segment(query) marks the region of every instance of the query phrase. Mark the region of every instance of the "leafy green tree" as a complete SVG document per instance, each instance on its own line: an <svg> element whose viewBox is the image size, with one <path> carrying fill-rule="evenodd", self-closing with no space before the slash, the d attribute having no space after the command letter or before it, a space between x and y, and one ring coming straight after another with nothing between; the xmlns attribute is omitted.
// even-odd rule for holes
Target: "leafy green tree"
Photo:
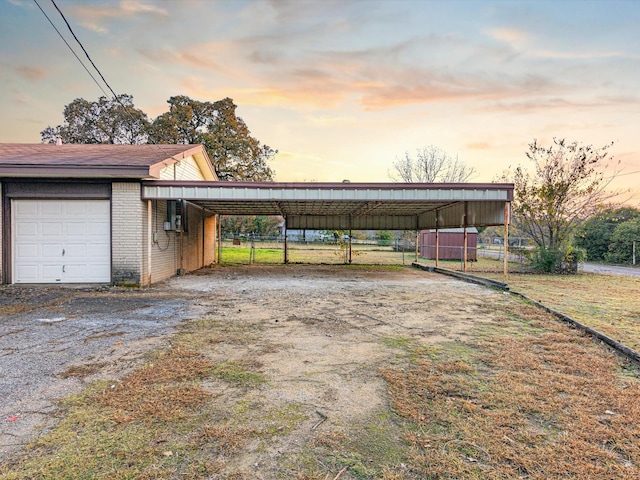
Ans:
<svg viewBox="0 0 640 480"><path fill-rule="evenodd" d="M574 240L574 244L578 247L584 248L587 253L587 259L594 261L603 261L608 251L612 236L617 226L632 219L640 217L640 210L629 207L621 207L619 208L607 208L591 217L577 229Z"/></svg>
<svg viewBox="0 0 640 480"><path fill-rule="evenodd" d="M558 264L563 261L574 234L582 219L592 216L605 201L615 195L607 192L606 188L617 173L605 175L607 167L608 151L612 143L599 148L579 143L554 138L552 145L548 147L540 146L535 139L529 146L527 157L533 164L535 172L531 173L519 166L515 169L514 180L514 196L513 209L514 219L519 228L532 238L540 251L546 258L552 254ZM541 262L547 266L550 262Z"/></svg>
<svg viewBox="0 0 640 480"><path fill-rule="evenodd" d="M112 99L103 96L93 103L79 97L63 108L64 124L53 127L49 126L41 132L42 143L55 143L59 137L63 143L107 144L138 144L147 142L148 130L150 123L146 113L134 106L132 96L124 94Z"/></svg>
<svg viewBox="0 0 640 480"><path fill-rule="evenodd" d="M214 102L197 101L183 95L173 96L168 100L169 110L150 122L146 114L133 106L133 96L120 94L115 100L102 97L95 103L80 98L75 100L64 108L65 123L56 127L49 126L41 132L42 143L55 143L59 137L64 143L76 143L93 144L100 143L123 144L160 143L177 144L204 144L214 169L221 180L272 181L274 172L267 164L278 152L267 145L262 145L251 133L244 121L236 115L236 106L231 98L227 98Z"/></svg>
<svg viewBox="0 0 640 480"><path fill-rule="evenodd" d="M215 102L201 102L185 96L173 96L168 101L170 106L169 111L156 118L150 128L150 141L154 143L167 143L204 144L218 177L223 180L239 180L270 181L273 177L273 170L266 164L278 152L266 145L262 145L250 132L245 122L236 115L236 106L229 97Z"/></svg>
<svg viewBox="0 0 640 480"><path fill-rule="evenodd" d="M378 245L383 246L389 246L393 244L394 234L392 231L378 231L377 233Z"/></svg>
<svg viewBox="0 0 640 480"><path fill-rule="evenodd" d="M605 257L608 262L617 263L631 263L633 252L633 243L636 242L636 249L640 249L640 216L619 224L615 229L611 237L611 241L609 245L609 249ZM640 255L640 252L636 251L636 255Z"/></svg>
<svg viewBox="0 0 640 480"><path fill-rule="evenodd" d="M278 216L235 216L227 215L222 217L222 221L221 228L223 232L236 236L242 234L248 235L252 234L258 237L263 237L276 235L280 232L278 227L282 222L282 218Z"/></svg>

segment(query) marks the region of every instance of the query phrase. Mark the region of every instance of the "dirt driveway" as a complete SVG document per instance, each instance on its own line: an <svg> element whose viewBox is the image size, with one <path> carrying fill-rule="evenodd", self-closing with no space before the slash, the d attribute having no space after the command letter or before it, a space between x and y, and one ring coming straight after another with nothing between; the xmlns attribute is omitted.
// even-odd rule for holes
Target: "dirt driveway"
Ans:
<svg viewBox="0 0 640 480"><path fill-rule="evenodd" d="M484 303L507 301L503 293L417 270L329 266L221 267L179 277L146 290L128 290L117 288L25 287L11 286L0 289L0 460L5 459L34 435L40 434L54 423L57 399L76 391L97 378L118 378L139 363L148 349L170 343L175 327L189 319L212 318L223 339L206 354L216 361L252 360L269 379L269 387L256 389L241 401L263 417L277 405L295 405L303 419L300 431L307 435L321 412L332 429L364 423L389 406L379 369L395 362L400 351L393 342L409 336L426 344L464 339L470 326L494 320ZM269 469L283 452L292 451L300 438L293 432L234 459L234 470L258 469L269 478ZM239 410L237 392L230 387L217 397L222 409L230 412Z"/></svg>

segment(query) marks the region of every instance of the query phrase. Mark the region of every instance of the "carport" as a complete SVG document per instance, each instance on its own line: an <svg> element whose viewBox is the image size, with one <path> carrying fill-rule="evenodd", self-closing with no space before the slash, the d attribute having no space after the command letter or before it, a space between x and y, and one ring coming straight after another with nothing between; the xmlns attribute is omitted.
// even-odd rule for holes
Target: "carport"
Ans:
<svg viewBox="0 0 640 480"><path fill-rule="evenodd" d="M431 184L413 183L300 183L195 181L163 181L143 181L142 200L183 200L193 203L215 215L276 215L284 218L285 228L305 230L415 230L417 235L420 230L436 229L436 250L438 247L438 229L445 229L504 225L505 239L508 235L509 207L513 197L513 184L485 183L435 183ZM507 275L508 241L504 241L504 268ZM220 223L218 220L218 246L221 241ZM464 266L466 270L466 234ZM285 264L288 260L285 242Z"/></svg>

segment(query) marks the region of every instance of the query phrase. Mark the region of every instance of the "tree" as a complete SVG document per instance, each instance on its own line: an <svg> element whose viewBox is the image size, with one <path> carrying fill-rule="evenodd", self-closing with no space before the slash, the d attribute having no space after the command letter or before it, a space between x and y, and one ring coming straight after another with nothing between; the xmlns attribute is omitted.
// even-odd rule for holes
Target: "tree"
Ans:
<svg viewBox="0 0 640 480"><path fill-rule="evenodd" d="M135 108L132 96L124 94L112 99L102 96L95 103L79 98L66 105L63 112L65 123L54 128L49 126L41 132L42 143L55 143L59 137L63 143L107 144L135 144L146 143L148 136L149 121L147 115L141 110Z"/></svg>
<svg viewBox="0 0 640 480"><path fill-rule="evenodd" d="M430 145L417 150L415 158L410 156L409 152L405 152L404 157L399 158L393 163L394 171L389 173L390 178L394 180L409 183L434 183L438 182L453 183L460 183L468 181L471 176L475 173L475 168L471 167L467 165L456 157L455 159L437 147Z"/></svg>
<svg viewBox="0 0 640 480"><path fill-rule="evenodd" d="M640 249L640 216L619 224L615 229L612 235L608 251L604 258L609 262L616 263L631 263L633 252L633 243L636 242L636 249ZM636 250L636 255L640 255L640 251Z"/></svg>
<svg viewBox="0 0 640 480"><path fill-rule="evenodd" d="M201 102L182 95L169 97L169 111L160 115L151 123L144 111L134 108L132 95L119 95L116 100L102 97L95 103L79 98L67 105L64 110L65 124L54 128L50 126L41 132L42 143L55 143L58 137L65 143L92 143L138 144L147 143L190 144L204 144L214 169L221 180L272 181L274 172L267 164L278 152L267 145L262 145L251 133L244 121L236 115L236 106L229 97L215 102Z"/></svg>
<svg viewBox="0 0 640 480"><path fill-rule="evenodd" d="M520 166L516 168L514 176L514 196L513 209L514 219L518 226L530 236L538 247L537 255L545 260L542 264L551 265L549 258L554 257L556 266L562 261L581 219L591 217L607 199L613 198L614 194L606 192L606 188L617 172L605 177L608 166L605 162L608 158L608 150L614 143L597 148L579 143L554 138L552 145L548 147L540 146L535 139L529 146L527 158L534 163L534 174L530 173Z"/></svg>
<svg viewBox="0 0 640 480"><path fill-rule="evenodd" d="M218 177L224 180L238 180L271 181L274 173L267 163L278 152L266 145L262 145L255 137L251 136L250 131L244 121L236 115L236 106L229 97L215 102L201 102L185 96L173 96L168 101L170 110L156 118L150 128L150 140L154 143L200 143L205 146Z"/></svg>
<svg viewBox="0 0 640 480"><path fill-rule="evenodd" d="M595 261L603 261L608 251L612 236L617 226L632 219L640 217L640 210L629 207L618 207L620 208L609 207L597 213L577 228L574 240L575 245L586 250L588 259Z"/></svg>
<svg viewBox="0 0 640 480"><path fill-rule="evenodd" d="M221 228L223 232L231 234L235 236L242 234L248 235L252 234L258 237L265 237L279 234L279 226L282 222L282 218L278 216L236 216L226 215L222 217L222 223Z"/></svg>

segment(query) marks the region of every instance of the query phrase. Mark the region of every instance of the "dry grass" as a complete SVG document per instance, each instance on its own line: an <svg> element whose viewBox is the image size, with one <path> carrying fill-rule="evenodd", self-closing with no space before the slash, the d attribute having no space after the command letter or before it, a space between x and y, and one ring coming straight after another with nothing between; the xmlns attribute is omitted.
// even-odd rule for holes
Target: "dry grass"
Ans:
<svg viewBox="0 0 640 480"><path fill-rule="evenodd" d="M411 471L416 478L442 479L455 478L544 478L635 479L640 477L640 385L636 379L619 375L619 359L586 337L582 337L547 315L537 314L531 322L531 308L509 307L509 319L503 322L529 324L542 333L514 335L496 330L491 339L468 347L464 361L451 353L453 349L444 346L437 355L417 356L409 369L390 368L383 371L396 412L411 423L405 435L411 443L410 458Z"/></svg>
<svg viewBox="0 0 640 480"><path fill-rule="evenodd" d="M0 479L57 478L90 479L162 479L177 478L204 479L223 471L226 464L224 457L237 451L254 432L207 421L214 395L200 385L203 380L216 378L216 365L197 352L178 346L155 354L149 362L117 382L97 382L81 394L69 398L62 404L61 421L53 431L43 436L31 445L26 456L0 466ZM81 369L72 368L67 373L71 375L88 373Z"/></svg>
<svg viewBox="0 0 640 480"><path fill-rule="evenodd" d="M508 281L510 289L524 294L535 300L564 313L628 346L636 351L640 351L640 278L586 273L575 275L550 275L510 274ZM496 275L484 274L488 277L499 279Z"/></svg>

